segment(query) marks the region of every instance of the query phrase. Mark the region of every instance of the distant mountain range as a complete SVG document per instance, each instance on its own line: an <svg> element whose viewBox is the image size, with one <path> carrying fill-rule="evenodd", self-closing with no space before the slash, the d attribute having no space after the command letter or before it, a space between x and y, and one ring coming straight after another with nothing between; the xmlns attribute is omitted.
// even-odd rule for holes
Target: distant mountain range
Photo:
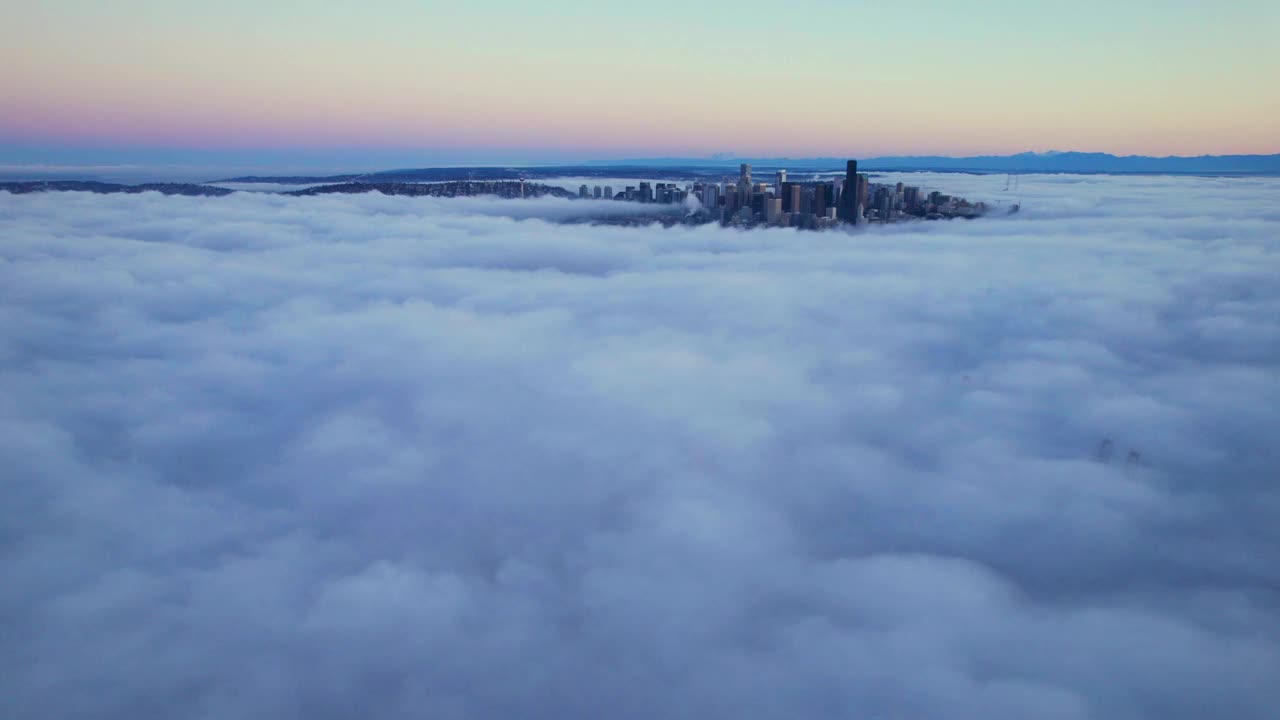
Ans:
<svg viewBox="0 0 1280 720"><path fill-rule="evenodd" d="M859 158L859 170L923 170L967 172L1162 174L1280 175L1280 154L1262 155L1210 155L1187 157L1118 156L1106 153L1066 152L1026 153L1002 156L950 157L940 156L895 156ZM843 170L846 158L734 158L720 155L709 158L667 158L631 159L594 163L598 165L620 165L656 167L731 166L744 162L763 167Z"/></svg>
<svg viewBox="0 0 1280 720"><path fill-rule="evenodd" d="M566 198L577 198L575 194L560 187L528 182L455 180L431 183L404 182L342 182L280 192L279 194L298 197L334 194L357 194L377 192L387 195L446 197L493 195L507 198L552 196ZM21 181L17 182L0 182L0 192L19 194L50 192L89 192L97 194L137 194L147 192L156 192L166 195L205 196L221 197L232 194L235 190L207 184L177 183L150 183L130 185L92 181Z"/></svg>
<svg viewBox="0 0 1280 720"><path fill-rule="evenodd" d="M532 181L566 177L607 181L624 179L693 181L736 177L738 163L748 162L761 174L784 168L795 174L844 171L846 158L754 158L719 155L701 158L648 158L585 162L573 165L440 167L412 168L334 175L244 176L211 181L215 183L337 184L350 183L374 184L458 181L484 182L522 178ZM962 157L930 156L897 156L858 158L860 171L923 171L985 173L1159 174L1230 176L1280 176L1280 154L1177 157L1119 156L1103 153L1061 152L1037 153L1027 152L1013 155ZM138 192L153 190L170 194L222 194L230 191L208 185L197 191L198 184L154 182L137 186L95 182L93 177L34 180L9 171L15 182L5 182L3 189L14 193L47 190L78 190L94 192Z"/></svg>

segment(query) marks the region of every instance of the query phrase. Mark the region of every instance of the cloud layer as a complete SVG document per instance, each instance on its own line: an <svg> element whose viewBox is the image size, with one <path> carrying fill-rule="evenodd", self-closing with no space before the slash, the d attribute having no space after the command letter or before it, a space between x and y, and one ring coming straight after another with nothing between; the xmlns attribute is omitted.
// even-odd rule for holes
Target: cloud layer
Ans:
<svg viewBox="0 0 1280 720"><path fill-rule="evenodd" d="M574 202L382 197L0 195L0 558L0 715L9 718L504 717L1265 718L1280 704L1280 492L1276 488L1280 410L1280 180L1024 177L1022 213L1006 218L874 228L859 234L565 226L542 220L580 213ZM998 198L1005 178L912 175L912 181L978 199Z"/></svg>

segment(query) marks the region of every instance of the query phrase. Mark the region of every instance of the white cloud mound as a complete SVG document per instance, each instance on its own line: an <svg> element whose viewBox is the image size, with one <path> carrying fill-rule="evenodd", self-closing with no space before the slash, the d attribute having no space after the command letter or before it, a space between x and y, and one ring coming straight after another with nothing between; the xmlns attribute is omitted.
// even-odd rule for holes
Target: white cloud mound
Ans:
<svg viewBox="0 0 1280 720"><path fill-rule="evenodd" d="M1024 211L1008 218L900 225L857 234L554 225L573 203L237 194L223 198L0 194L0 553L0 716L78 718L512 718L1267 718L1280 703L1280 450L1280 181L1049 176L1022 178ZM912 181L981 200L1000 196L1004 177L911 176Z"/></svg>

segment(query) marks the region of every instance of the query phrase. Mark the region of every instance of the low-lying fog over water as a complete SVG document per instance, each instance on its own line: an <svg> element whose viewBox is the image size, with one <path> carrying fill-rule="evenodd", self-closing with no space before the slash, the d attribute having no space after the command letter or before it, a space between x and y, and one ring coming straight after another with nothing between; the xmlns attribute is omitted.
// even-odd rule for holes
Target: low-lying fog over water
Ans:
<svg viewBox="0 0 1280 720"><path fill-rule="evenodd" d="M11 718L790 718L1177 719L1274 717L1280 696L1280 180L1029 175L1005 193L1005 176L884 175L977 201L1022 202L1020 214L965 221L905 223L850 233L555 224L601 202L245 194L216 198L50 193L0 196L0 553L0 716Z"/></svg>

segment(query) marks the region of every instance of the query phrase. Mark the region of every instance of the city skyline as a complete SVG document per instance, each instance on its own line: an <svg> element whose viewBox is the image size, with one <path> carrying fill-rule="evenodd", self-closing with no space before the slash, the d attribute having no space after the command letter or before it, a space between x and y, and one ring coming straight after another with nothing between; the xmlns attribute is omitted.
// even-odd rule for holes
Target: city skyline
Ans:
<svg viewBox="0 0 1280 720"><path fill-rule="evenodd" d="M457 0L0 0L0 430L3 641L0 645L0 720L285 719L472 720L555 719L1274 720L1280 696L1280 188L1280 0L879 1Z"/></svg>
<svg viewBox="0 0 1280 720"><path fill-rule="evenodd" d="M0 120L0 161L60 154L73 159L110 151L122 156L163 150L178 162L207 152L229 157L271 149L315 158L396 152L447 162L542 162L725 152L760 157L1001 154L1058 149L1153 155L1280 153L1273 119L1280 110L1280 94L1269 76L1280 56L1271 39L1280 24L1280 8L1267 2L1127 4L1079 3L1059 9L987 0L957 10L936 2L897 7L868 3L800 2L787 14L757 3L692 7L665 2L569 6L556 0L526 7L500 1L481 8L389 1L374 8L260 6L237 0L212 5L125 0L105 8L74 0L10 8L0 35L0 94L8 110ZM852 69L842 57L842 48L855 48Z"/></svg>

